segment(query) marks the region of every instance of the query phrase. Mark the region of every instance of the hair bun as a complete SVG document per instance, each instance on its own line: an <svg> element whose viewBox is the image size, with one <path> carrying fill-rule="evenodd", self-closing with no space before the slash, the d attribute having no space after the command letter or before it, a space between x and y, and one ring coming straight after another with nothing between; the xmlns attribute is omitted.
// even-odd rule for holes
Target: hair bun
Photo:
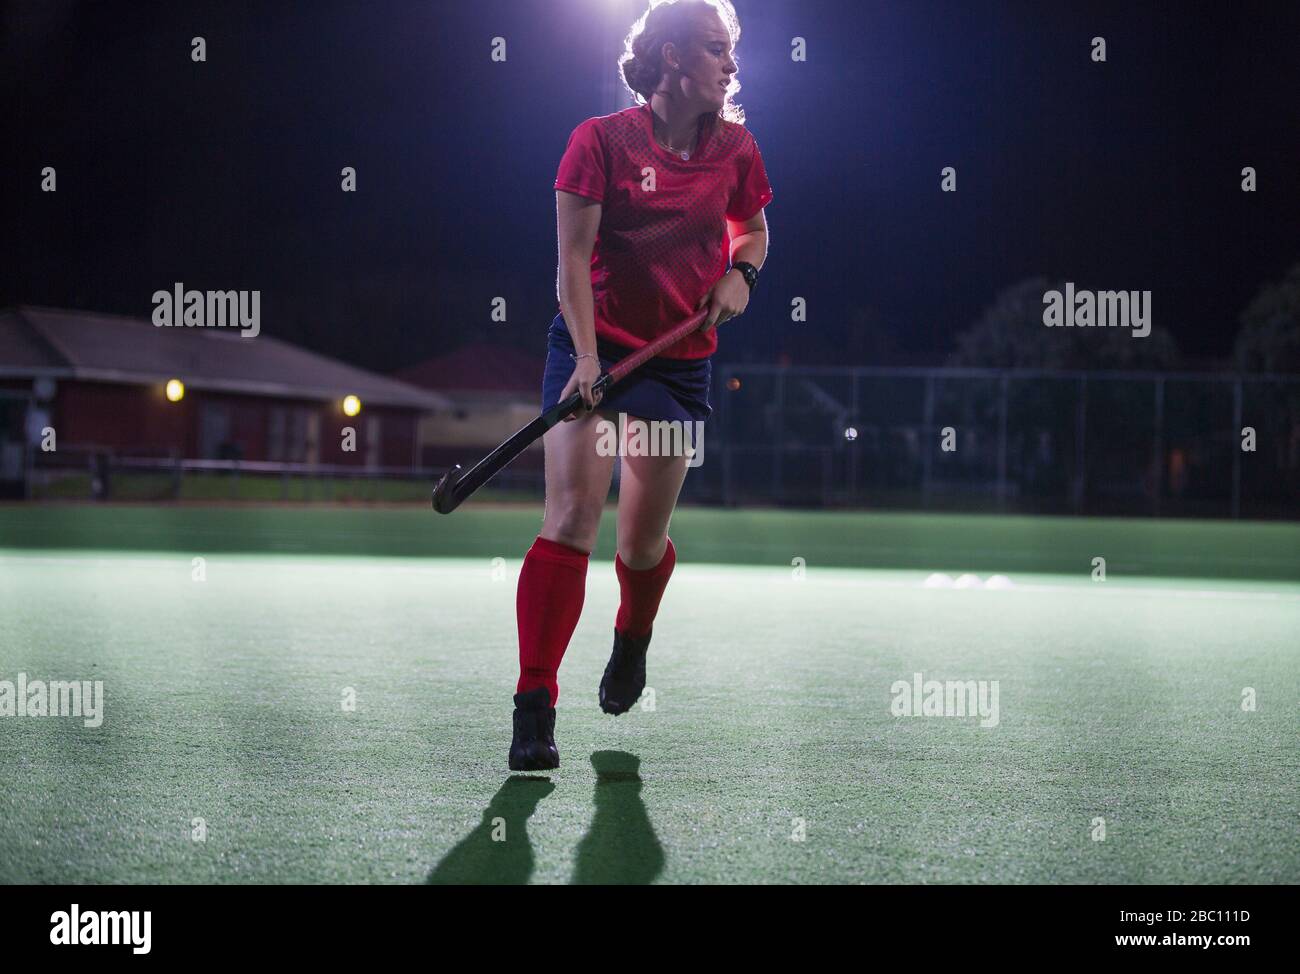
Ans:
<svg viewBox="0 0 1300 974"><path fill-rule="evenodd" d="M641 51L636 51L633 56L623 61L621 66L623 79L629 89L648 100L651 94L657 86L662 74L661 67L647 62Z"/></svg>

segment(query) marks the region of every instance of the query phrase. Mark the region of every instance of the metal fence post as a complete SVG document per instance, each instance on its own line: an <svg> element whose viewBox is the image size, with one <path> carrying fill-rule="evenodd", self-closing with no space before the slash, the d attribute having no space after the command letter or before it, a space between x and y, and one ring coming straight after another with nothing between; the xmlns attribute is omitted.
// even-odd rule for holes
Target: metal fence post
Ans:
<svg viewBox="0 0 1300 974"><path fill-rule="evenodd" d="M732 413L727 393L731 392L732 368L728 366L723 370L719 387L720 391L716 398L718 405L718 426L721 430L722 438L722 483L721 490L723 507L733 507L732 489L731 485Z"/></svg>
<svg viewBox="0 0 1300 974"><path fill-rule="evenodd" d="M857 503L857 462L858 454L856 446L858 436L863 434L859 429L854 439L850 441L847 449L848 479L848 493L847 502L851 505ZM859 376L857 372L853 372L851 376L851 421L856 428L859 422L858 407L858 384Z"/></svg>
<svg viewBox="0 0 1300 974"><path fill-rule="evenodd" d="M1086 377L1080 376L1078 380L1077 389L1075 427L1076 442L1075 457L1075 481L1073 487L1073 506L1076 514L1082 513L1086 488Z"/></svg>
<svg viewBox="0 0 1300 974"><path fill-rule="evenodd" d="M823 495L822 504L824 508L828 508L832 506L831 501L831 490L830 486L832 477L832 448L828 447L823 449L822 455L823 457Z"/></svg>
<svg viewBox="0 0 1300 974"><path fill-rule="evenodd" d="M1231 516L1235 519L1240 517L1241 485L1241 464L1242 460L1241 435L1243 416L1243 383L1239 376L1234 383L1233 408L1233 428L1230 432L1229 440L1232 445L1233 465L1231 507Z"/></svg>
<svg viewBox="0 0 1300 974"><path fill-rule="evenodd" d="M922 506L926 508L930 506L933 453L933 444L931 440L931 433L934 422L935 396L935 376L931 373L926 373L924 391L923 419L921 435L921 443L923 462L922 485Z"/></svg>
<svg viewBox="0 0 1300 974"><path fill-rule="evenodd" d="M776 420L772 499L772 503L779 503L782 491L783 471L782 465L784 446L783 421L785 405L785 374L782 370L777 372L776 391L776 407L775 412Z"/></svg>
<svg viewBox="0 0 1300 974"><path fill-rule="evenodd" d="M1154 465L1153 472L1153 507L1155 516L1161 516L1161 496L1163 488L1164 445L1164 379L1158 377L1154 380L1155 406L1153 456Z"/></svg>
<svg viewBox="0 0 1300 974"><path fill-rule="evenodd" d="M1000 509L1005 509L1006 503L1007 434L1008 410L1008 388L1009 380L1007 375L1003 374L1000 381L999 420L999 435L997 461L998 465L997 486L997 497Z"/></svg>
<svg viewBox="0 0 1300 974"><path fill-rule="evenodd" d="M23 469L22 477L23 487L23 499L29 501L32 497L35 486L36 470L36 446L29 441L24 444ZM29 398L26 408L28 414L35 408L35 401Z"/></svg>

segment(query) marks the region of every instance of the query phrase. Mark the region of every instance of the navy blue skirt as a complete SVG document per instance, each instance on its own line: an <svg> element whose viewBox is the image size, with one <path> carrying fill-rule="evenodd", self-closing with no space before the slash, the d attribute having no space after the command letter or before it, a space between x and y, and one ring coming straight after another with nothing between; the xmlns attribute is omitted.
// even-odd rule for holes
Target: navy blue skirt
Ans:
<svg viewBox="0 0 1300 974"><path fill-rule="evenodd" d="M601 413L621 413L647 420L675 420L683 422L705 422L710 414L711 357L688 360L654 357L606 391L595 409ZM542 412L556 404L575 367L571 354L575 352L571 337L562 316L557 314L549 329L548 350L543 379ZM606 371L632 351L598 338L597 351L602 371Z"/></svg>

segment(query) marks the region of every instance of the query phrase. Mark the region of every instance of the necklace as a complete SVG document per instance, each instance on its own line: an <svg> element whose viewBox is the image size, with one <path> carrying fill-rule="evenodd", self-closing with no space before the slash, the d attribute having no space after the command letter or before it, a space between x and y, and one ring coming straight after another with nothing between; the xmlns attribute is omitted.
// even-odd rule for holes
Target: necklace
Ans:
<svg viewBox="0 0 1300 974"><path fill-rule="evenodd" d="M654 137L657 143L669 151L679 155L682 160L690 160L691 152L686 148L677 148L672 146L662 139L656 134ZM696 139L692 141L698 142L699 129L697 124L696 135ZM652 134L653 132L653 120L652 122Z"/></svg>

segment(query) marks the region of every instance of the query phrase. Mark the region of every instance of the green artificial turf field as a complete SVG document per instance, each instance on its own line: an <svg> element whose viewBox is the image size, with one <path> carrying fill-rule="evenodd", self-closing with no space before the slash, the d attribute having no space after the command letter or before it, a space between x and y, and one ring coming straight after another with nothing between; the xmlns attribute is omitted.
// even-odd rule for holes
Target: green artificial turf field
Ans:
<svg viewBox="0 0 1300 974"><path fill-rule="evenodd" d="M505 768L516 653L513 607L517 566L530 534L502 559L324 555L187 551L9 547L0 553L0 678L103 680L105 717L97 729L71 717L0 717L0 880L12 882L975 882L1298 882L1300 584L1284 580L1107 577L1007 572L1017 588L1005 591L924 588L925 569L833 569L810 557L802 580L784 556L771 565L704 564L693 557L691 534L674 521L681 562L666 595L649 660L653 707L613 718L599 712L594 691L608 654L618 591L610 561L593 560L584 614L564 664L557 734L563 765L545 779L510 775ZM892 715L893 683L923 679L999 681L998 719ZM929 566L956 573L994 556L986 553ZM14 539L19 510L47 517L48 509L8 509L0 520ZM106 508L99 514L119 525L148 511ZM939 547L958 522L937 519L931 542ZM189 509L189 530L199 533L214 511ZM193 556L205 557L206 581L193 581ZM1241 709L1246 687L1255 689L1255 710ZM140 546L168 548L137 531Z"/></svg>

